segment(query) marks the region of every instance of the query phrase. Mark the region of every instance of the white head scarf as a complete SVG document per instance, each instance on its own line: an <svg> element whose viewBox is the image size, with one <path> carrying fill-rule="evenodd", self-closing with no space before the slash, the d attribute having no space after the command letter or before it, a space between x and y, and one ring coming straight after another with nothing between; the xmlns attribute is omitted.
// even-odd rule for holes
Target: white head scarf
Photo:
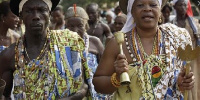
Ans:
<svg viewBox="0 0 200 100"><path fill-rule="evenodd" d="M19 14L21 12L24 5L28 0L21 0L21 2L19 4ZM48 5L49 10L51 10L52 6L52 4L51 0L41 0L44 2Z"/></svg>
<svg viewBox="0 0 200 100"><path fill-rule="evenodd" d="M135 25L134 23L133 25L133 18L131 13L132 7L133 4L135 0L128 0L127 13L127 19L125 24L121 31L125 33L130 31ZM159 4L160 8L162 4L162 0L158 0L160 5Z"/></svg>

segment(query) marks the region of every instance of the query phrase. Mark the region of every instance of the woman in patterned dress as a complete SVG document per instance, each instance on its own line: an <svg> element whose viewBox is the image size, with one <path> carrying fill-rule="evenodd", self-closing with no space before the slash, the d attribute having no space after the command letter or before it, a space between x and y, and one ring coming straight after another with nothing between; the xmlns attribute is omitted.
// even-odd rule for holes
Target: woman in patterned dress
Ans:
<svg viewBox="0 0 200 100"><path fill-rule="evenodd" d="M161 6L166 2L163 0L120 0L120 6L122 10L127 16L127 20L125 25L122 30L125 36L123 47L124 55L120 54L119 47L116 40L112 39L108 44L103 54L102 59L94 76L93 82L95 86L95 91L102 93L114 93L113 99L116 100L160 100L164 99L169 100L174 100L183 99L182 91L186 90L190 90L194 85L194 79L192 71L187 75L185 75L185 71L182 64L181 60L177 58L177 50L179 46L184 47L188 44L191 45L191 40L187 31L174 25L170 24L164 24L158 27L158 22L161 15ZM121 85L119 80L122 72L128 72L130 79L131 83L126 86ZM113 48L117 48L114 51Z"/></svg>

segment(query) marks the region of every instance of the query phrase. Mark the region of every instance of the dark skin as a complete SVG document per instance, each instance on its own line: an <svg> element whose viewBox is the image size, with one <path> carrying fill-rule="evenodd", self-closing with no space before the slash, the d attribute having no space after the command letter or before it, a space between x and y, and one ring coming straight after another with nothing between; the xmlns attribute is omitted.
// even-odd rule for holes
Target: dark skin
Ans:
<svg viewBox="0 0 200 100"><path fill-rule="evenodd" d="M68 18L67 21L67 25L66 25L69 30L76 32L83 38L85 34L86 30L86 24L85 22L87 21L84 22L82 18L78 17L70 17L72 18ZM94 36L89 36L89 47L88 52L93 54L97 55L97 60L99 63L102 53L103 55L103 52L104 48L102 43L101 43L100 39Z"/></svg>
<svg viewBox="0 0 200 100"><path fill-rule="evenodd" d="M57 11L54 11L51 13L52 17L52 21L53 27L52 25L51 29L57 30L62 28L65 23L64 18L63 12L59 10L55 10Z"/></svg>
<svg viewBox="0 0 200 100"><path fill-rule="evenodd" d="M184 28L186 27L186 21L188 16L187 15L187 6L185 1L183 0L178 0L174 6L175 11L176 9L177 17L177 26ZM199 39L200 41L200 36L198 35L194 35L196 39Z"/></svg>
<svg viewBox="0 0 200 100"><path fill-rule="evenodd" d="M117 16L115 19L114 25L115 29L116 32L121 30L126 22L126 19L125 18L121 16Z"/></svg>
<svg viewBox="0 0 200 100"><path fill-rule="evenodd" d="M177 14L177 23L178 21L177 25L180 27L185 28L186 22L185 22L187 18L186 12L187 8L187 6L184 0L178 0L174 6L175 9Z"/></svg>
<svg viewBox="0 0 200 100"><path fill-rule="evenodd" d="M106 15L106 20L108 25L110 25L112 22L112 17L110 15Z"/></svg>
<svg viewBox="0 0 200 100"><path fill-rule="evenodd" d="M113 92L117 90L117 88L112 85L111 80L111 76L115 71L117 75L117 80L119 80L122 72L127 72L128 70L128 64L132 64L133 62L131 57L126 46L125 41L123 44L123 49L124 55L119 54L119 46L116 40L112 39L107 45L96 72L93 79L93 83L97 92L108 94L112 94ZM152 51L153 42L153 38L155 35L157 31L157 24L160 13L160 9L159 4L157 0L135 0L133 7L134 11L132 11L133 16L136 21L136 28L139 35L141 39L144 50L146 54L150 55ZM183 69L180 74L178 76L178 81L179 89L182 90L190 90L194 85L193 73L191 72L190 71L189 75L185 75L185 73ZM143 16L147 14L152 17L151 18ZM132 41L129 38L128 39L129 45ZM128 31L127 36L128 38L129 36L130 38L130 34ZM113 48L117 48L114 51ZM180 83L183 81L183 84Z"/></svg>
<svg viewBox="0 0 200 100"><path fill-rule="evenodd" d="M115 14L118 15L122 12L119 6L117 6L114 11Z"/></svg>
<svg viewBox="0 0 200 100"><path fill-rule="evenodd" d="M113 35L115 31L116 33L115 28L115 27L114 23L110 24L109 23L109 27L112 33Z"/></svg>
<svg viewBox="0 0 200 100"><path fill-rule="evenodd" d="M103 44L103 40L104 36L107 37L112 37L112 34L108 25L105 24L98 21L100 16L98 11L98 7L94 5L90 5L92 6L88 6L86 9L86 11L89 17L89 21L88 21L90 28L91 29L87 30L87 32L89 35L98 37L101 41Z"/></svg>
<svg viewBox="0 0 200 100"><path fill-rule="evenodd" d="M17 27L18 21L18 17L15 15L10 11L9 11L7 15L3 15L1 16L0 25L0 45L9 46L11 43L11 38L6 36L7 34L8 29L10 28L11 29L15 29ZM18 37L16 36L14 36L14 38L16 41Z"/></svg>
<svg viewBox="0 0 200 100"><path fill-rule="evenodd" d="M50 12L48 7L43 1L39 0L29 0L24 4L23 9L21 13L21 20L22 18L26 27L25 36L26 43L25 41L25 47L26 47L29 58L25 54L25 59L28 61L34 59L39 55L42 48L46 40L47 27L49 23ZM13 44L7 49L1 53L0 58L0 76L2 76L2 73L6 71L10 71L14 72L15 70L15 44ZM77 100L84 97L86 95L88 87L83 81L82 84L83 82L81 89L77 91L79 92L76 95L76 93L68 97L63 98L61 99L70 100ZM7 84L13 84L10 82L14 79L11 77L7 77L7 79L10 79L10 81L6 81ZM11 91L12 87L11 85L10 90L5 90L5 92L10 91ZM11 73L11 76L12 76L13 73ZM61 98L56 98L59 99Z"/></svg>
<svg viewBox="0 0 200 100"><path fill-rule="evenodd" d="M167 8L163 9L162 13L164 17L164 23L166 23L170 21L169 17L170 19L170 11L171 13L170 8L166 7Z"/></svg>
<svg viewBox="0 0 200 100"><path fill-rule="evenodd" d="M7 33L9 28L12 29L16 28L18 23L18 17L11 12L10 9L9 9L6 15L3 15L2 13L0 20L0 46L7 46L7 47L9 46L19 38L20 37L14 34L13 37L14 37L13 39L15 40L11 41L11 37L7 37ZM14 72L10 71L5 71L2 77L2 79L4 79L6 81L10 81L8 82L12 83L12 80L11 80L6 77L13 77L12 74ZM6 91L4 94L7 99L10 95L10 92L12 91ZM5 88L5 90L10 90L10 87L13 85L11 84L7 84Z"/></svg>

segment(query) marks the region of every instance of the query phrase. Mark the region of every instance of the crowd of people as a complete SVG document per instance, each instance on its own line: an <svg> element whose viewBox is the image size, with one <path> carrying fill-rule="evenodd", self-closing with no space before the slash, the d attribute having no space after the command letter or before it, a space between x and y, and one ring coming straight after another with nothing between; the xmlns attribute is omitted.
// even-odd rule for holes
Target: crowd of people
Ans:
<svg viewBox="0 0 200 100"><path fill-rule="evenodd" d="M200 24L198 20L193 17L190 5L190 0L119 0L118 4L112 9L107 9L104 14L97 3L90 3L85 8L75 4L65 10L62 5L59 5L60 0L10 0L0 2L0 78L6 82L6 86L0 89L4 89L3 96L0 95L0 100L33 100L37 99L52 100L182 100L186 99L184 93L185 91L189 91L188 100L196 100L200 99L200 71L200 57L191 62L191 70L187 75L185 69L185 62L180 59L177 53L179 47L184 48L189 45L193 48L200 46ZM124 34L122 48L120 51L118 41L114 35L119 32ZM127 72L130 80L130 84L121 84L121 74ZM173 10L176 12L176 17L171 20L170 15ZM125 53L121 53L121 50Z"/></svg>

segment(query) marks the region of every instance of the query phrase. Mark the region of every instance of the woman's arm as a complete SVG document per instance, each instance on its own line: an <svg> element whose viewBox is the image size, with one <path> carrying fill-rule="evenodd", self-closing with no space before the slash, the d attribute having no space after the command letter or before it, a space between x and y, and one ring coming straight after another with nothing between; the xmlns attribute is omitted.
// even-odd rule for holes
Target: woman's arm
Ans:
<svg viewBox="0 0 200 100"><path fill-rule="evenodd" d="M106 47L102 57L101 58L100 62L98 66L95 74L93 79L93 83L95 87L95 90L100 93L107 94L112 94L117 88L113 86L113 84L111 82L111 77L114 72L118 73L116 78L119 80L119 76L122 72L127 71L127 66L128 64L124 55L119 55L119 47L117 43L113 38L108 44Z"/></svg>
<svg viewBox="0 0 200 100"><path fill-rule="evenodd" d="M5 80L6 84L6 86L4 90L4 93L3 93L5 97L6 98L10 98L11 91L13 86L13 73L15 69L15 63L14 58L15 60L15 55L14 50L15 44L12 44L11 46L0 53L0 79L1 79Z"/></svg>

